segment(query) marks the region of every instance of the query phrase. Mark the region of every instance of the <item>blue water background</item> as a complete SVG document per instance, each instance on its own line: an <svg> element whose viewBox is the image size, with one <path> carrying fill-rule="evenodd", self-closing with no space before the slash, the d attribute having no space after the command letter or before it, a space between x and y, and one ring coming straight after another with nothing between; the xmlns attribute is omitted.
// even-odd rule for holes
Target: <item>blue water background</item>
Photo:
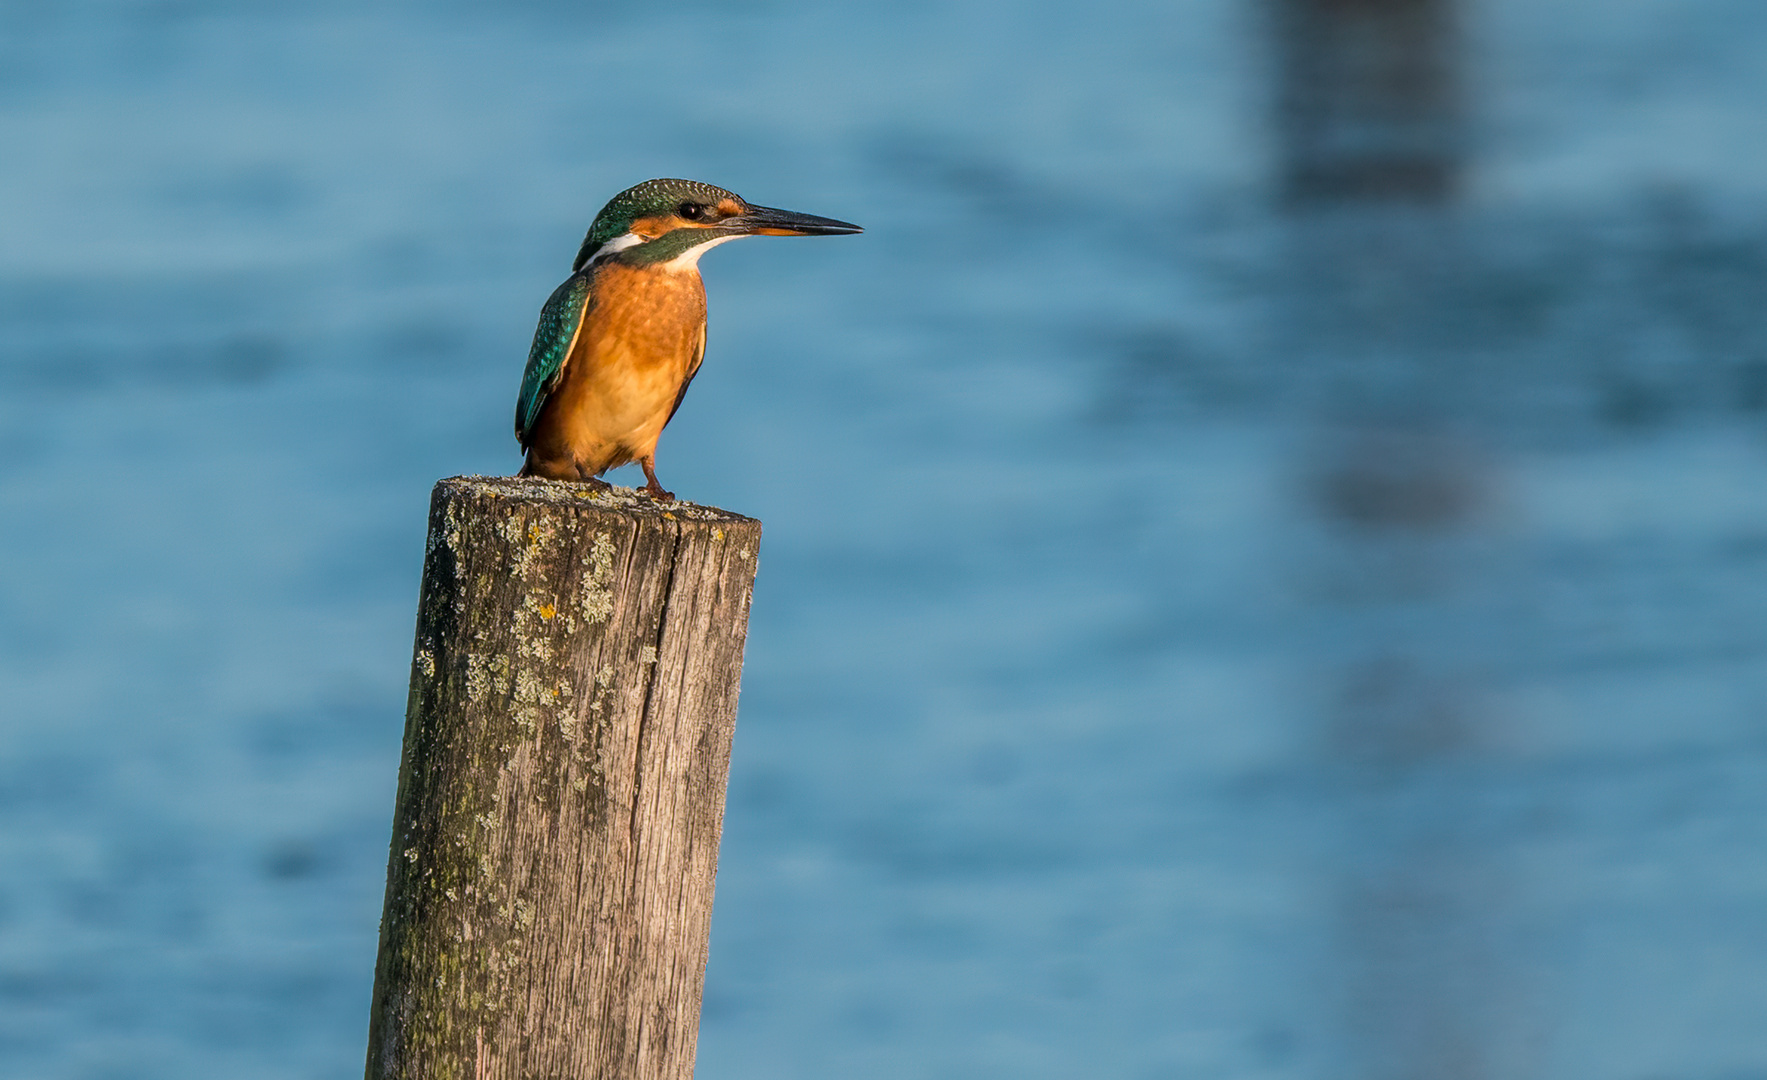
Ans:
<svg viewBox="0 0 1767 1080"><path fill-rule="evenodd" d="M429 485L441 475L514 471L509 412L536 313L604 199L646 176L689 175L766 203L862 222L864 237L741 243L709 255L710 355L658 456L671 489L766 521L722 856L698 1073L705 1080L867 1077L1745 1080L1767 1071L1767 19L1756 0L1483 0L1465 9L1470 132L1465 196L1448 213L1400 206L1292 216L1275 209L1269 24L1236 0L665 5L5 0L0 7L0 1075L29 1079L349 1077L361 1066Z"/></svg>

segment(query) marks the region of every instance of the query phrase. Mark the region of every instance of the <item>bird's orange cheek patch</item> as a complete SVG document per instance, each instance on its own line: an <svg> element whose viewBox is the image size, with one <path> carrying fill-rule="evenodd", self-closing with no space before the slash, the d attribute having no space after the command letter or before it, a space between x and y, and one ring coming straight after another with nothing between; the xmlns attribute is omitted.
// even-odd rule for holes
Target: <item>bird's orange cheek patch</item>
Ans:
<svg viewBox="0 0 1767 1080"><path fill-rule="evenodd" d="M631 232L648 240L655 239L672 230L675 226L674 218L656 217L646 217L635 220L630 227Z"/></svg>

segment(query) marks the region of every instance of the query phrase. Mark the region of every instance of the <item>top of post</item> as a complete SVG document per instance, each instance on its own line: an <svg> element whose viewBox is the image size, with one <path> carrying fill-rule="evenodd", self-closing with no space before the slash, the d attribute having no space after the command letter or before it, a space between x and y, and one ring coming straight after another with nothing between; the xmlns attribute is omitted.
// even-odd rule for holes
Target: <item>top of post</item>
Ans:
<svg viewBox="0 0 1767 1080"><path fill-rule="evenodd" d="M756 519L718 508L682 501L659 502L631 488L617 487L600 488L583 482L555 480L533 477L475 476L448 477L437 482L436 495L504 499L519 502L547 504L564 508L588 508L626 512L637 516L673 520L731 523L751 522Z"/></svg>

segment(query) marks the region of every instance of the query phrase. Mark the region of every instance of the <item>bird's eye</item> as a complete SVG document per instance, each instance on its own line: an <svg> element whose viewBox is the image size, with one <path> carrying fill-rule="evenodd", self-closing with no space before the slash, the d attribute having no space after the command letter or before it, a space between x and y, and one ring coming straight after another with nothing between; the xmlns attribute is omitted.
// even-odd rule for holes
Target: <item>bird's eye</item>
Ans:
<svg viewBox="0 0 1767 1080"><path fill-rule="evenodd" d="M680 217L692 221L699 221L704 215L705 209L702 205L693 203L684 203L679 208L677 212Z"/></svg>

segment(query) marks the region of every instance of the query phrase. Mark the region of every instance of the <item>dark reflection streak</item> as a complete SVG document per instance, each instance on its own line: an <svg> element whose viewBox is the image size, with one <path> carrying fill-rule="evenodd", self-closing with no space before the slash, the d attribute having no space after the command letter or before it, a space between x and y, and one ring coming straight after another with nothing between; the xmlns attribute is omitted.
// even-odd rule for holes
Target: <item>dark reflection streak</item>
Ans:
<svg viewBox="0 0 1767 1080"><path fill-rule="evenodd" d="M1276 118L1281 148L1281 190L1286 201L1299 204L1352 199L1446 201L1459 187L1463 147L1460 80L1456 66L1457 24L1451 0L1274 0L1278 81Z"/></svg>
<svg viewBox="0 0 1767 1080"><path fill-rule="evenodd" d="M1500 944L1505 877L1495 845L1475 827L1477 797L1461 784L1431 782L1489 754L1494 741L1478 683L1478 658L1462 652L1469 621L1479 618L1480 536L1495 479L1457 408L1464 398L1449 314L1462 249L1451 210L1465 164L1455 13L1449 0L1274 0L1279 200L1290 210L1286 326L1311 435L1300 486L1313 527L1312 559L1301 561L1321 655L1308 662L1322 673L1316 761L1338 810L1341 836L1323 869L1329 957L1319 983L1327 996L1326 1075L1363 1080L1473 1080L1514 1074L1514 1035L1498 1004L1514 994Z"/></svg>

